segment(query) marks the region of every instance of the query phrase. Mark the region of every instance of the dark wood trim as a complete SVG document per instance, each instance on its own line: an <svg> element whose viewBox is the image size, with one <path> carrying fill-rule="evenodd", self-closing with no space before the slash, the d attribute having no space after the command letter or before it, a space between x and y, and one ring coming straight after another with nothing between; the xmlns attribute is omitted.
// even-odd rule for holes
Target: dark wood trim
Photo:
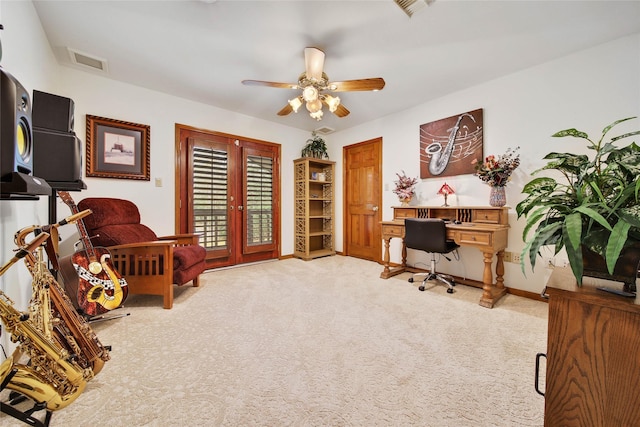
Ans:
<svg viewBox="0 0 640 427"><path fill-rule="evenodd" d="M242 260L238 262L234 261L230 258L218 258L209 252L207 259L207 268L222 267L239 263L245 263L278 258L281 247L281 201L281 144L184 125L175 123L175 148L176 152L175 177L175 225L176 233L184 232L190 228L189 219L187 214L188 206L192 204L191 200L185 201L181 204L180 195L189 194L189 182L188 178L190 171L180 169L189 163L188 140L192 138L208 141L215 140L233 147L230 162L230 170L238 171L242 164L242 160L239 155L241 148L261 148L269 150L274 154L274 213L273 224L274 250L269 252L241 255ZM233 177L228 183L234 194L240 194L237 181ZM236 251L242 251L242 233L235 233L237 240L234 245Z"/></svg>

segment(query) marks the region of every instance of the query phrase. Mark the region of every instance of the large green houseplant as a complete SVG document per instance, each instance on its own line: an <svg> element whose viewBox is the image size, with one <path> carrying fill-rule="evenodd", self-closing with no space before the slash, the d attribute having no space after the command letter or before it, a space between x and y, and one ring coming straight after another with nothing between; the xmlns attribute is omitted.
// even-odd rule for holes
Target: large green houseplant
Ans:
<svg viewBox="0 0 640 427"><path fill-rule="evenodd" d="M621 140L640 133L635 131L613 137L605 142L606 135L618 124L636 118L630 117L615 122L604 128L598 141L592 141L587 134L572 128L556 132L553 137L573 137L583 139L594 155L551 152L543 158L549 162L531 174L535 175L542 171L555 171L554 177L547 176L535 178L526 184L522 191L527 196L516 207L517 217L526 216L526 223L523 233L523 239L526 243L521 255L521 266L524 273L525 258L528 258L533 269L540 249L545 246L554 246L556 255L564 247L574 276L581 286L584 271L583 256L585 252L598 254L603 259L609 274L613 273L621 253L631 251L640 255L640 209L639 204L640 178L640 147L634 142L619 147ZM637 272L637 259L632 271Z"/></svg>
<svg viewBox="0 0 640 427"><path fill-rule="evenodd" d="M329 158L325 141L322 137L313 132L311 138L306 141L306 145L302 148L301 155L303 157L311 157L320 159Z"/></svg>

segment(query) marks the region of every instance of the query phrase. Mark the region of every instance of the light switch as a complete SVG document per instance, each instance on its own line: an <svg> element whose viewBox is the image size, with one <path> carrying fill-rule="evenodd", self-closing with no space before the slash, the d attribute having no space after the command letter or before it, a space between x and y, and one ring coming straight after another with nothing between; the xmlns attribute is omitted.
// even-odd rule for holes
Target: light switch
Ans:
<svg viewBox="0 0 640 427"><path fill-rule="evenodd" d="M155 178L155 186L158 187L162 187L162 179L160 178Z"/></svg>

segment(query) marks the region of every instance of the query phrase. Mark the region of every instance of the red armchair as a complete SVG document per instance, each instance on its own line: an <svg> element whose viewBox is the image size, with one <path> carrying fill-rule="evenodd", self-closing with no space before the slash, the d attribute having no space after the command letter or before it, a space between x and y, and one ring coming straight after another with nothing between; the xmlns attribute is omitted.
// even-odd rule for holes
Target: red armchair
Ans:
<svg viewBox="0 0 640 427"><path fill-rule="evenodd" d="M93 245L105 247L110 251L112 264L128 282L129 294L140 294L163 295L163 305L166 310L173 307L173 284L182 285L192 281L194 287L199 286L199 275L204 271L206 251L198 242L198 235L186 234L159 237L148 227L140 223L140 214L136 205L128 200L109 198L87 198L77 203L80 210L90 209L93 213L83 219L84 223Z"/></svg>

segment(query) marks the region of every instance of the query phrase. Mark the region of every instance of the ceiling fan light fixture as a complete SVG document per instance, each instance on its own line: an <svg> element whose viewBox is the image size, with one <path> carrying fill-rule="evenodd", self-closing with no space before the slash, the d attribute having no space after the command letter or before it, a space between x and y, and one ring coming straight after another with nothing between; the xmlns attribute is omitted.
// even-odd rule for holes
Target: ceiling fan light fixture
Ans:
<svg viewBox="0 0 640 427"><path fill-rule="evenodd" d="M322 104L320 100L319 99L315 99L315 100L307 102L306 105L307 110L311 113L313 118L313 113L317 113L317 112L322 110Z"/></svg>
<svg viewBox="0 0 640 427"><path fill-rule="evenodd" d="M394 0L397 5L410 17L415 13L422 9L426 6L430 6L435 0Z"/></svg>
<svg viewBox="0 0 640 427"><path fill-rule="evenodd" d="M324 95L324 100L329 108L330 112L334 113L340 104L340 98L336 96L337 97L334 97L330 95Z"/></svg>
<svg viewBox="0 0 640 427"><path fill-rule="evenodd" d="M295 113L297 113L299 109L302 105L302 101L299 96L295 98L287 101L292 108Z"/></svg>
<svg viewBox="0 0 640 427"><path fill-rule="evenodd" d="M313 86L308 86L303 89L302 95L303 99L307 102L312 102L318 100L318 89Z"/></svg>
<svg viewBox="0 0 640 427"><path fill-rule="evenodd" d="M321 109L316 112L314 112L310 113L310 116L318 121L319 121L322 119L323 113L322 109Z"/></svg>

